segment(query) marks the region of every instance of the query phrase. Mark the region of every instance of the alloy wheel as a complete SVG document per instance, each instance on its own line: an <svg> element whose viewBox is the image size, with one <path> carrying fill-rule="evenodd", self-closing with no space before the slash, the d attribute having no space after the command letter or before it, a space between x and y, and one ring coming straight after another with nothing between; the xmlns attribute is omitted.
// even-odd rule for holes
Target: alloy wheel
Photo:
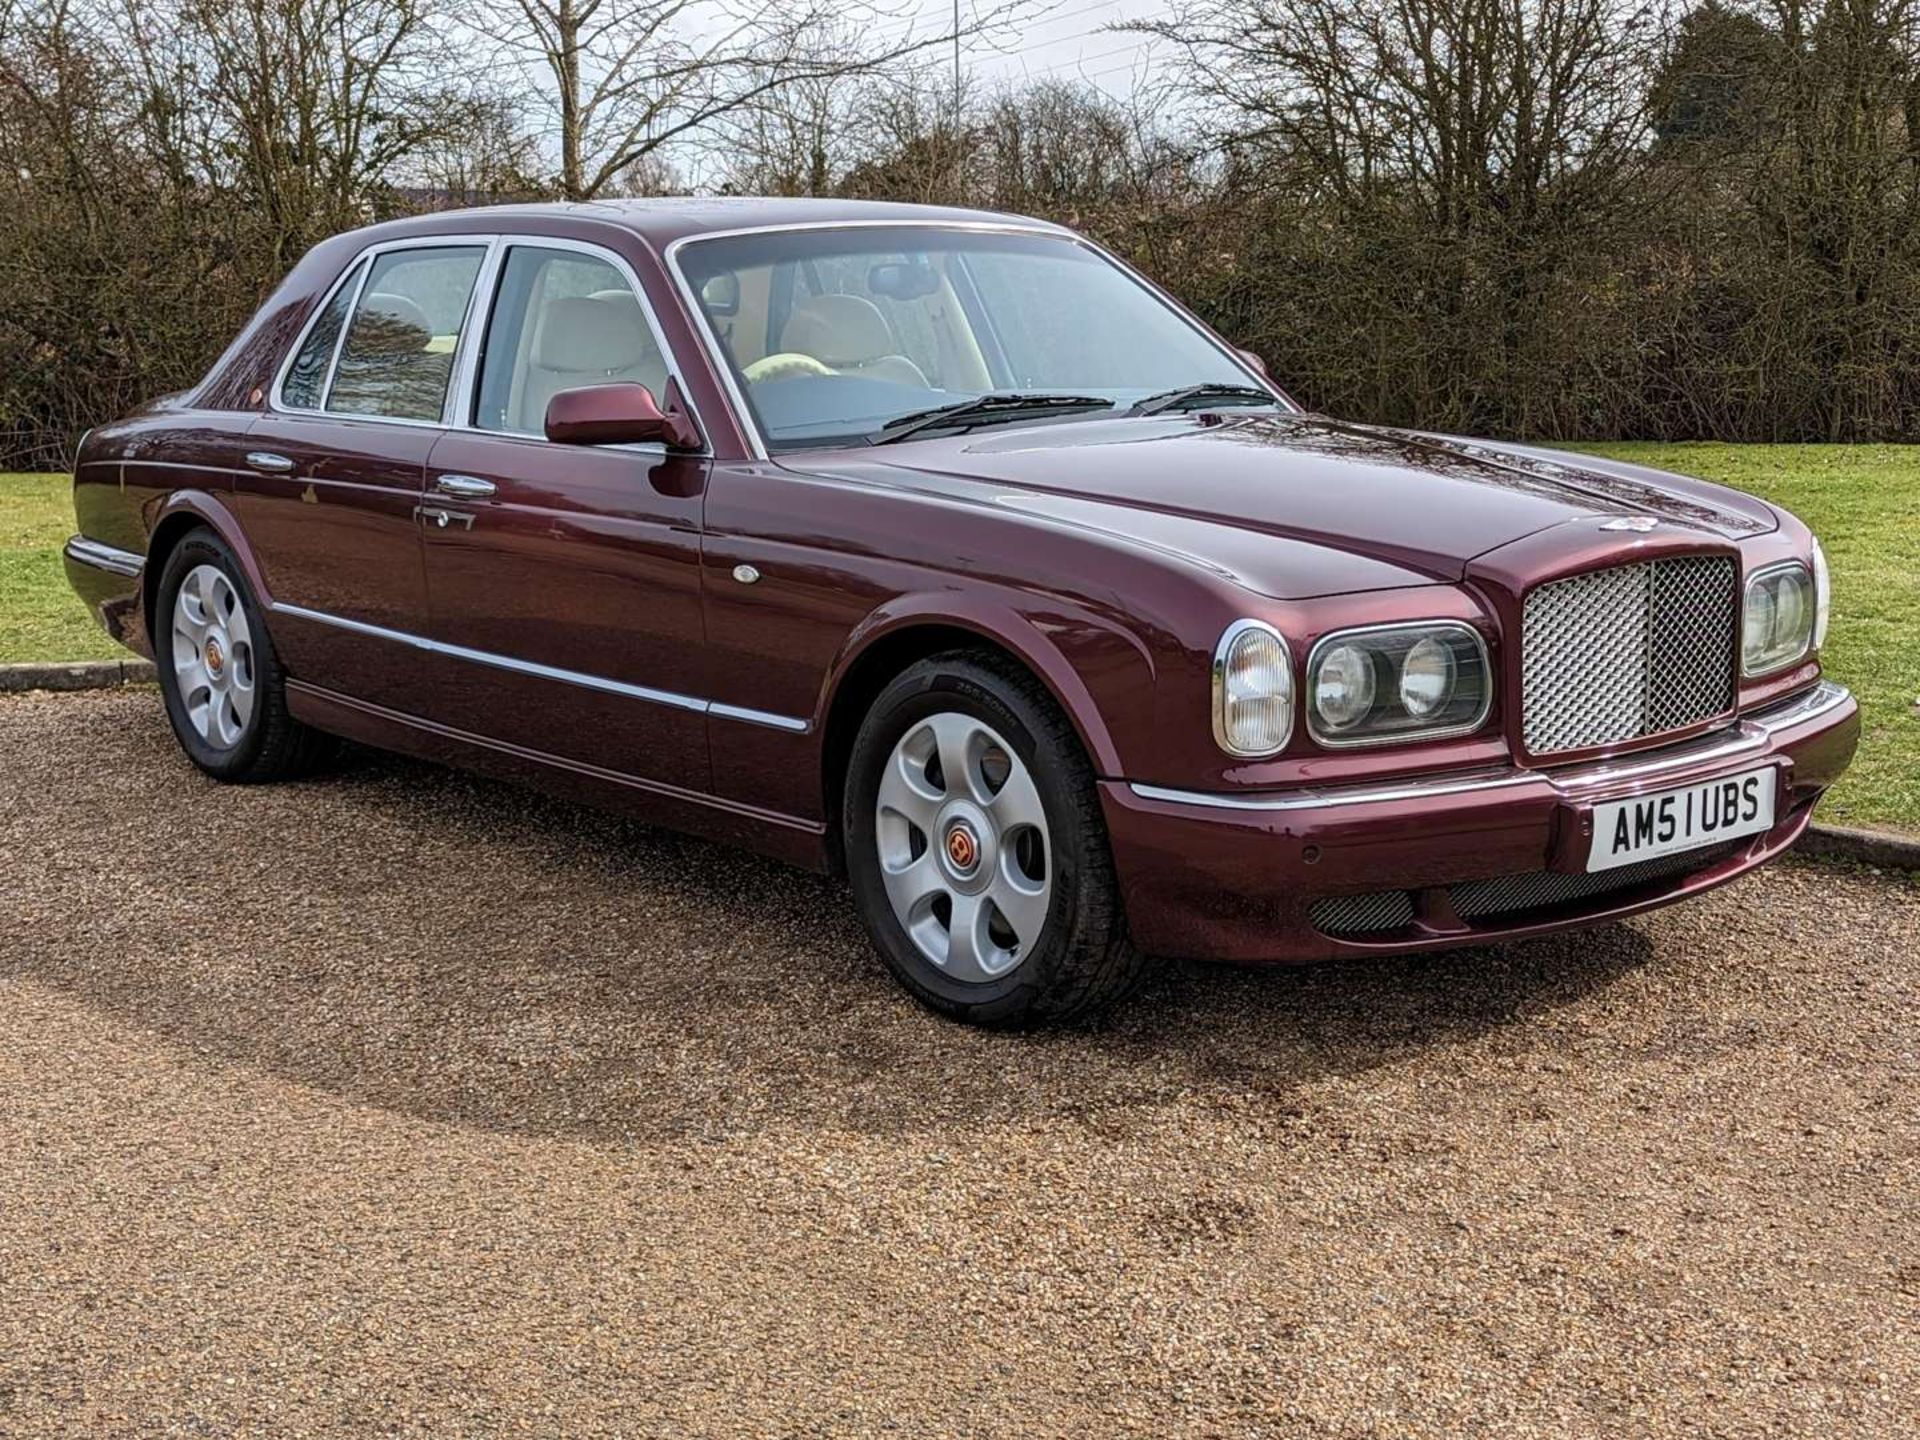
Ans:
<svg viewBox="0 0 1920 1440"><path fill-rule="evenodd" d="M922 956L955 980L978 983L997 979L1016 967L1037 946L1050 909L1053 879L1048 826L1040 794L1024 762L998 732L970 714L943 711L914 722L895 744L878 788L875 809L876 843L883 883L895 916Z"/></svg>
<svg viewBox="0 0 1920 1440"><path fill-rule="evenodd" d="M207 744L221 750L231 749L243 739L253 712L256 688L255 658L247 616L233 581L217 566L201 563L188 572L175 593L172 620L173 667L181 703L190 723Z"/></svg>

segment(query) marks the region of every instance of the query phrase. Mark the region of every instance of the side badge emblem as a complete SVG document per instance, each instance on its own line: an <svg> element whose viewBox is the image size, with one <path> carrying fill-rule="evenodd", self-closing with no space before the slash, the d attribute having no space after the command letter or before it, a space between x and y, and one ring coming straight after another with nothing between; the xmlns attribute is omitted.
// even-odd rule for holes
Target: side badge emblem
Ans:
<svg viewBox="0 0 1920 1440"><path fill-rule="evenodd" d="M734 567L732 574L736 581L743 584L754 584L760 579L760 573L753 565L742 564Z"/></svg>
<svg viewBox="0 0 1920 1440"><path fill-rule="evenodd" d="M1607 520L1599 528L1604 531L1645 533L1654 530L1659 522L1654 516L1621 516Z"/></svg>

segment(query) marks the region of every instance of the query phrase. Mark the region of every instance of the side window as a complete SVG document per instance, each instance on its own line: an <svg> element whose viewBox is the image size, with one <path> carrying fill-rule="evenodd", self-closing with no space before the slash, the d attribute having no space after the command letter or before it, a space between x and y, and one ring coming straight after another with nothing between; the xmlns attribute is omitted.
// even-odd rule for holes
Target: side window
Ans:
<svg viewBox="0 0 1920 1440"><path fill-rule="evenodd" d="M481 246L396 249L377 256L356 304L324 404L329 412L431 421L440 420L472 288L485 250Z"/></svg>
<svg viewBox="0 0 1920 1440"><path fill-rule="evenodd" d="M366 265L358 263L328 300L325 309L314 324L286 376L280 390L283 405L298 409L319 409L325 390L325 382L349 307L357 290Z"/></svg>
<svg viewBox="0 0 1920 1440"><path fill-rule="evenodd" d="M504 264L484 339L473 422L477 428L520 434L543 435L546 408L553 395L563 390L621 381L643 383L659 397L669 370L638 298L620 270L604 260L580 252L515 245Z"/></svg>

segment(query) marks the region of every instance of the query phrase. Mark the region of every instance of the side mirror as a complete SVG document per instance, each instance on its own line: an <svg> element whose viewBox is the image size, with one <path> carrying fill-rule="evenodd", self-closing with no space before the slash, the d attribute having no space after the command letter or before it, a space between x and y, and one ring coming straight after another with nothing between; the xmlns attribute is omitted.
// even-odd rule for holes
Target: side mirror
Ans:
<svg viewBox="0 0 1920 1440"><path fill-rule="evenodd" d="M1264 378L1271 378L1266 364L1261 356L1251 350L1240 348L1235 352L1242 361Z"/></svg>
<svg viewBox="0 0 1920 1440"><path fill-rule="evenodd" d="M661 442L671 449L699 449L703 440L680 398L677 382L669 379L665 393L666 403L664 410L646 386L633 382L616 382L561 391L552 396L546 411L544 426L547 439L557 443L586 445Z"/></svg>

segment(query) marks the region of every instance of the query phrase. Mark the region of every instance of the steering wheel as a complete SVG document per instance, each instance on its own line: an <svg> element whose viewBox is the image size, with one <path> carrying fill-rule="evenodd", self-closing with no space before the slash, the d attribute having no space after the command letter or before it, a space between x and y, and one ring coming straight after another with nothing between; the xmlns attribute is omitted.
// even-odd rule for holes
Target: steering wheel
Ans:
<svg viewBox="0 0 1920 1440"><path fill-rule="evenodd" d="M744 368L744 378L751 384L761 384L808 377L832 376L837 373L817 358L800 352L781 352L761 357Z"/></svg>

